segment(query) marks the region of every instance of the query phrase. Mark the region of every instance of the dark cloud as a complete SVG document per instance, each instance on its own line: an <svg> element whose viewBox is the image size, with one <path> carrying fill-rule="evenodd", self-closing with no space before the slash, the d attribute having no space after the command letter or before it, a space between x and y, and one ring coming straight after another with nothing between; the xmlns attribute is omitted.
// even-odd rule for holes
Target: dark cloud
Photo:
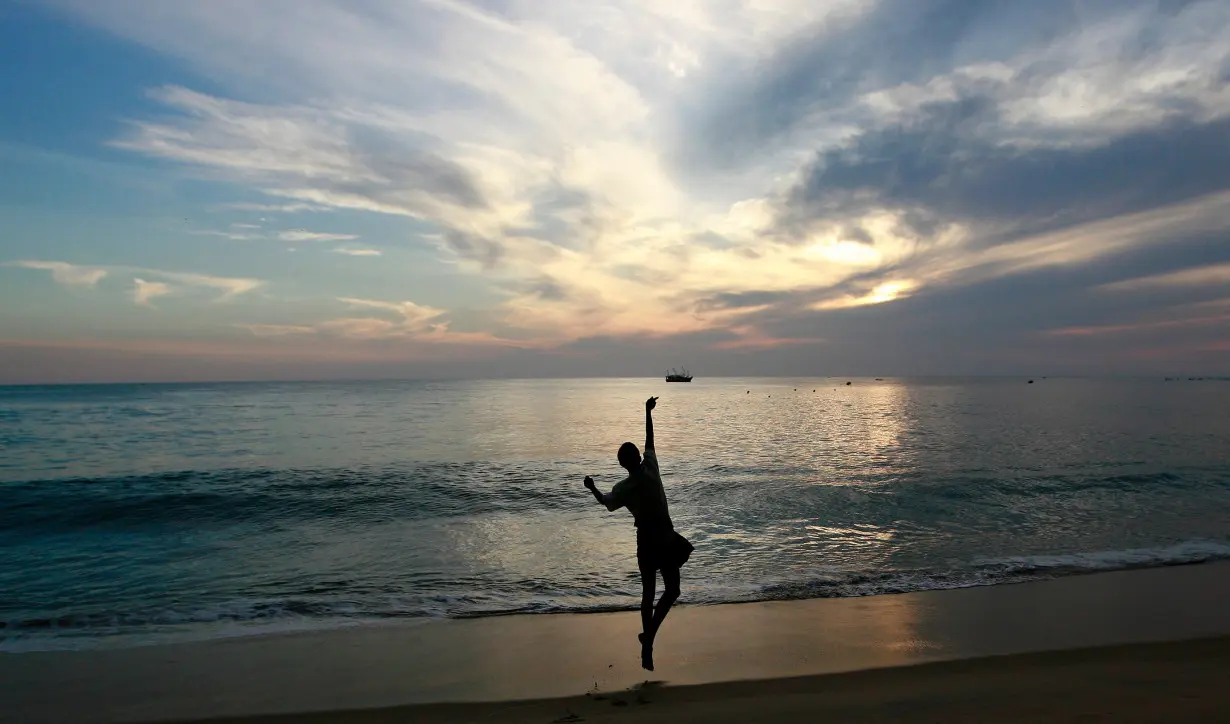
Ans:
<svg viewBox="0 0 1230 724"><path fill-rule="evenodd" d="M528 291L539 298L550 301L563 301L569 299L570 295L565 288L552 278L545 276L531 283L528 287Z"/></svg>
<svg viewBox="0 0 1230 724"><path fill-rule="evenodd" d="M714 294L700 299L695 302L695 309L699 312L748 308L781 303L795 296L792 292L770 291L748 291L744 292L726 292Z"/></svg>
<svg viewBox="0 0 1230 724"><path fill-rule="evenodd" d="M903 215L901 234L924 242L953 221L974 226L980 244L986 245L1083 222L1153 208L1230 187L1230 147L1224 142L1230 122L1202 123L1207 114L1187 95L1154 96L1147 101L1169 116L1165 123L1126 134L1108 125L1103 138L1090 126L1086 138L1064 138L1064 127L1014 127L1004 112L1010 102L1033 95L1069 68L1066 53L1036 54L1059 42L1078 47L1083 32L1115 20L1128 30L1113 49L1096 50L1108 86L1098 93L1114 94L1113 72L1129 78L1150 55L1164 50L1172 22L1183 12L1207 10L1216 0L1176 2L1043 0L1034 4L995 0L944 0L926 3L886 0L864 14L807 28L747 73L719 68L706 96L693 102L680 127L676 163L682 177L693 179L744 167L777 146L794 148L817 128L859 127L861 131L843 147L833 149L830 135L797 185L783 199L778 231L787 239L809 237L819 228L840 233L853 216L887 207ZM911 84L920 87L942 76L959 97L905 110L903 118L886 118L856 101L868 93ZM1013 75L993 80L950 75L956 68L1001 60ZM1211 85L1218 69L1200 71Z"/></svg>
<svg viewBox="0 0 1230 724"><path fill-rule="evenodd" d="M562 248L583 251L591 249L594 243L612 224L610 209L586 190L556 183L538 192L532 200L532 209L530 223L505 229L507 235L534 238Z"/></svg>
<svg viewBox="0 0 1230 724"><path fill-rule="evenodd" d="M1048 369L1089 373L1143 369L1138 353L1149 346L1177 350L1155 364L1174 364L1184 349L1208 349L1228 327L1216 321L1169 325L1155 322L1207 316L1198 305L1225 297L1225 288L1203 285L1106 290L1108 283L1230 262L1227 231L1152 239L1113 254L1093 253L1089 262L1021 270L1005 267L958 275L893 303L822 311L814 303L864 294L876 284L910 272L941 251L930 244L944 228L960 223L971 235L957 255L1055 230L1159 208L1230 190L1230 119L1214 119L1188 95L1152 96L1150 116L1132 117L1135 107L1125 104L1124 115L1104 120L1102 136L1091 119L1082 129L1024 125L1017 102L1069 70L1059 54L1023 62L1019 56L1123 13L1152 13L1159 22L1147 23L1105 57L1105 68L1122 73L1165 47L1168 19L1208 0L1184 3L1001 3L995 2L887 3L848 25L809 29L750 76L734 82L721 113L699 113L697 140L685 153L711 153L716 168L741 163L777 142L800 143L792 134L801 123L856 124L861 130L838 148L825 138L795 185L777 196L776 238L803 243L822 231L848 241L873 242L855 220L869 213L892 209L901 220L896 234L917 244L912 256L834 287L781 294L715 294L698 301L700 310L745 309L770 304L740 319L772 338L828 340L812 348L746 351L761 369L809 373L807 355L822 369L885 374L999 373ZM1003 59L1015 71L1005 80L946 78L951 95L886 117L861 116L854 99L870 91L930 80L971 62ZM1096 334L1063 336L1052 333L1063 328L1093 329ZM1212 78L1219 69L1204 68L1200 80Z"/></svg>
<svg viewBox="0 0 1230 724"><path fill-rule="evenodd" d="M461 258L479 263L484 269L490 269L499 264L506 252L506 248L501 242L484 237L477 234L456 229L445 229L442 233L446 246Z"/></svg>
<svg viewBox="0 0 1230 724"><path fill-rule="evenodd" d="M847 224L841 229L840 238L847 241L852 241L868 245L874 245L874 240L870 233L864 228L856 224Z"/></svg>
<svg viewBox="0 0 1230 724"><path fill-rule="evenodd" d="M912 211L911 223L920 234L932 234L937 221L1010 223L1017 233L1032 232L1164 206L1230 188L1230 119L1202 125L1180 117L1158 128L1141 131L1092 147L1018 149L994 142L984 130L1001 122L995 101L985 96L928 104L914 121L862 134L847 147L819 153L806 170L802 181L786 194L781 220L784 228L797 231L815 220L838 219L882 207Z"/></svg>
<svg viewBox="0 0 1230 724"><path fill-rule="evenodd" d="M769 57L747 72L730 78L729 70L719 67L705 98L695 100L679 132L682 165L707 169L737 166L804 120L820 114L836 121L855 122L874 120L849 108L850 101L863 94L908 83L921 84L967 63L1007 60L1025 49L1050 43L1063 35L1081 30L1084 16L1100 10L1122 11L1129 3L1090 2L1079 13L1071 0L1039 0L1027 4L1010 0L884 0L869 11L847 20L829 20L803 29Z"/></svg>
<svg viewBox="0 0 1230 724"><path fill-rule="evenodd" d="M960 374L1045 373L1037 370L1090 374L1144 370L1132 355L1138 348L1171 346L1176 350L1214 343L1230 332L1230 320L1217 324L1165 327L1142 327L1138 334L1118 333L1095 337L1056 336L1051 333L1059 329L1142 324L1160 320L1183 320L1217 314L1192 305L1230 298L1226 285L1177 286L1134 290L1107 290L1105 284L1230 262L1230 236L1223 232L1198 234L1172 239L1167 245L1136 248L1087 265L1049 267L975 283L927 288L913 296L890 303L821 312L798 310L814 297L808 293L798 293L766 311L754 313L745 320L770 336L786 338L823 338L829 342L808 353L816 356L822 366L853 374L861 370L877 374ZM1216 365L1205 363L1204 370L1230 370L1229 354ZM1159 372L1176 360L1159 360Z"/></svg>
<svg viewBox="0 0 1230 724"><path fill-rule="evenodd" d="M379 200L392 205L404 204L404 195L409 192L423 193L467 209L478 209L486 207L487 203L469 172L457 164L436 154L411 145L406 138L357 126L349 132L350 152L361 166L369 171L372 177L349 180L330 177L328 187L333 190Z"/></svg>

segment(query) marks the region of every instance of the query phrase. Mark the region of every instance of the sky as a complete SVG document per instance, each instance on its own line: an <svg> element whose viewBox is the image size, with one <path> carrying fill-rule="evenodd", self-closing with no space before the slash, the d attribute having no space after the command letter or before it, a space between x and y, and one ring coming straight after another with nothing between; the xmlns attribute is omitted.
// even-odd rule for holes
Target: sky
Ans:
<svg viewBox="0 0 1230 724"><path fill-rule="evenodd" d="M652 376L685 364L699 377L734 375L1213 375L1230 373L1230 4L1221 0L559 0L11 0L0 5L0 292L0 383L411 377Z"/></svg>

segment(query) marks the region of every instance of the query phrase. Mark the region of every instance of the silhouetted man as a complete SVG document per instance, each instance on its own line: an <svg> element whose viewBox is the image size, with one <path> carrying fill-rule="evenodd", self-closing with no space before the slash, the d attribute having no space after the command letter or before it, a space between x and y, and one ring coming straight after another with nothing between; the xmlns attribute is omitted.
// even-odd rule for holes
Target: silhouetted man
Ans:
<svg viewBox="0 0 1230 724"><path fill-rule="evenodd" d="M658 398L652 397L646 401L646 433L644 459L632 442L624 442L617 453L619 464L628 471L628 476L606 494L598 490L592 478L587 476L584 482L596 499L611 511L626 507L632 513L637 531L637 558L643 586L641 612L643 631L640 635L642 666L648 670L653 671L652 649L656 633L680 593L680 568L693 550L692 545L674 531L662 482L654 445L652 414ZM654 608L656 573L661 570L666 590Z"/></svg>

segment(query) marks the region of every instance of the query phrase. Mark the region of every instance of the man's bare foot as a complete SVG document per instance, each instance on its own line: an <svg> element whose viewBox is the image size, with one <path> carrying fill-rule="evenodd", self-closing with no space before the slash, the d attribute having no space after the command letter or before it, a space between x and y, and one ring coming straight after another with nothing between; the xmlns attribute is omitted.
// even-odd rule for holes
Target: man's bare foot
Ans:
<svg viewBox="0 0 1230 724"><path fill-rule="evenodd" d="M638 638L641 644L641 653L642 667L649 671L653 671L654 667L652 653L653 640L646 637L645 633L639 633Z"/></svg>

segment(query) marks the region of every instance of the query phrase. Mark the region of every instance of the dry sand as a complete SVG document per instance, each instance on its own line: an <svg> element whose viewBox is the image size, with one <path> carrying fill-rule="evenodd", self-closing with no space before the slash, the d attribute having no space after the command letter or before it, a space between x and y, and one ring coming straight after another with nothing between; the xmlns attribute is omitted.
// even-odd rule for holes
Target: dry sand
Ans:
<svg viewBox="0 0 1230 724"><path fill-rule="evenodd" d="M1207 564L1080 576L1036 583L860 598L681 607L669 617L658 641L656 685L636 691L647 675L637 667L638 613L521 616L385 625L116 650L0 654L0 721L26 724L208 720L255 715L250 721L536 721L565 721L570 712L589 721L619 715L633 721L771 721L824 715L831 721L1057 721L1050 712L1104 714L1111 721L1199 721L1230 721L1230 648L1222 637L1230 636L1230 564ZM979 660L973 659L1041 651L1058 653ZM585 692L606 692L600 701Z"/></svg>

